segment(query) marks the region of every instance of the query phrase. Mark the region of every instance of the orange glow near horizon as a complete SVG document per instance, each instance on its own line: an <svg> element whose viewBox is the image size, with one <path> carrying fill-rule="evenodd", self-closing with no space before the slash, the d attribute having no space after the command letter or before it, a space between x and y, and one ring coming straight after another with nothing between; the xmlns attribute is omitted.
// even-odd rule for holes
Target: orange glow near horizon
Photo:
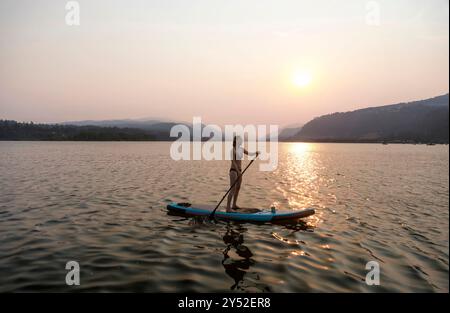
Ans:
<svg viewBox="0 0 450 313"><path fill-rule="evenodd" d="M376 28L364 22L366 12L360 0L323 1L292 0L282 4L277 0L257 1L203 1L194 5L184 1L109 1L91 0L83 4L80 26L72 27L64 23L64 10L46 0L44 6L38 1L28 1L26 6L19 1L0 1L0 37L7 43L0 52L0 118L48 123L68 121L121 119L145 119L190 122L193 116L201 116L204 122L216 124L277 124L281 127L306 123L316 117L326 114L429 98L448 93L449 74L448 1L383 1L383 12L390 12ZM411 18L426 11L420 19Z"/></svg>

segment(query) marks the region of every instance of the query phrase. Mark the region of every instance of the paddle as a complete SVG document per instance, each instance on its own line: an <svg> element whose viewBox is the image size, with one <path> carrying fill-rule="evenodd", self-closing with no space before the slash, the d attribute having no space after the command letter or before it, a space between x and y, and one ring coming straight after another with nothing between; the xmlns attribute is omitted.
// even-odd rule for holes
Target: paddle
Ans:
<svg viewBox="0 0 450 313"><path fill-rule="evenodd" d="M238 181L238 179L237 178L225 194L220 201L216 206L209 216L210 219L214 219L214 215L216 211L225 198L232 189L236 184ZM242 172L240 176L242 177L243 175L250 166L256 159L258 157L258 153L255 158L250 161L250 162L245 168ZM239 176L238 177L239 179Z"/></svg>

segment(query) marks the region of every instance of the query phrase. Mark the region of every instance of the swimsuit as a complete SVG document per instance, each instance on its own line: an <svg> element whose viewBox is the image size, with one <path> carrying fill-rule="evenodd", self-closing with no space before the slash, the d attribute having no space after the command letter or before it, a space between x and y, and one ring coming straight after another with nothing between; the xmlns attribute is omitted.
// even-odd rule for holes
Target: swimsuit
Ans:
<svg viewBox="0 0 450 313"><path fill-rule="evenodd" d="M237 173L239 172L234 168L230 168L230 172L233 171L235 171Z"/></svg>

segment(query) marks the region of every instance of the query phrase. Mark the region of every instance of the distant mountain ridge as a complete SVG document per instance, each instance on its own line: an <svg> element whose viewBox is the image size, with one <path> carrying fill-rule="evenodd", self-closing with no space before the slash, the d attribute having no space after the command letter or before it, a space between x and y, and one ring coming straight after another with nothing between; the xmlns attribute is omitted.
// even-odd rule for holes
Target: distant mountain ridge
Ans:
<svg viewBox="0 0 450 313"><path fill-rule="evenodd" d="M175 139L170 137L170 130L176 125L183 125L187 126L192 136L192 124L166 119L141 118L143 119L124 119L102 120L91 120L73 121L58 123L59 125L88 127L98 127L115 128L124 129L122 128L141 130L157 140L173 140Z"/></svg>
<svg viewBox="0 0 450 313"><path fill-rule="evenodd" d="M53 124L36 124L32 122L28 123L9 120L0 120L0 140L9 140L54 141L150 141L167 140L164 133L151 132L140 129L132 128L104 127L88 125L84 126Z"/></svg>
<svg viewBox="0 0 450 313"><path fill-rule="evenodd" d="M386 142L421 143L449 143L449 93L441 96L423 100L368 108L347 112L334 113L318 117L303 125L290 125L281 130L279 137L280 141L352 142ZM188 128L191 134L191 140L200 140L193 137L192 124L159 119L119 119L113 120L94 121L94 120L68 122L53 124L44 124L24 123L8 120L0 120L0 140L119 140L172 141L177 139L170 136L170 131L173 126L183 124ZM216 127L201 125L205 131L211 130ZM206 141L212 138L201 138Z"/></svg>
<svg viewBox="0 0 450 313"><path fill-rule="evenodd" d="M433 98L405 103L360 109L355 111L334 113L318 117L305 124L299 132L287 140L292 141L346 142L421 142L448 143L449 139L449 93Z"/></svg>
<svg viewBox="0 0 450 313"><path fill-rule="evenodd" d="M180 124L180 122L177 122L165 119L115 119L111 120L91 120L73 121L57 123L61 125L86 126L111 127L126 128L132 128L139 129L147 131L159 132L164 133L169 133L171 128L175 125ZM188 125L185 123L181 123L181 124Z"/></svg>
<svg viewBox="0 0 450 313"><path fill-rule="evenodd" d="M288 127L282 128L280 132L278 137L280 141L287 140L294 136L300 132L302 128L302 126L298 126L300 127Z"/></svg>
<svg viewBox="0 0 450 313"><path fill-rule="evenodd" d="M147 125L151 125L163 122L168 122L168 120L159 119L155 119L151 118L152 119L121 119L99 120L90 120L70 121L62 122L57 124L65 125L86 126L90 126L113 127L128 127L131 125L136 126L134 125L139 125L143 126Z"/></svg>
<svg viewBox="0 0 450 313"><path fill-rule="evenodd" d="M145 121L125 120L101 121L89 121L71 122L55 124L46 124L19 122L11 120L0 120L0 140L27 140L60 141L174 141L179 137L170 137L170 131L172 127L180 124L173 122L166 122L156 121L152 123ZM194 136L192 129L192 125L184 124L189 130L190 135L189 140L199 140L201 139ZM209 140L209 137L203 137L202 140Z"/></svg>

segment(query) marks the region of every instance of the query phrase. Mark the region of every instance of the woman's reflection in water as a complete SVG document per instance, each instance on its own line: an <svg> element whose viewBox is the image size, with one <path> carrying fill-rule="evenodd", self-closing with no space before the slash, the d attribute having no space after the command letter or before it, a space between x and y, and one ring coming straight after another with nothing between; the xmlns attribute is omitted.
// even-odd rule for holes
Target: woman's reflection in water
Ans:
<svg viewBox="0 0 450 313"><path fill-rule="evenodd" d="M226 272L230 277L234 279L235 283L231 286L231 290L239 289L243 290L244 289L238 285L244 280L244 277L248 269L256 262L251 258L253 254L248 247L244 245L244 238L243 233L247 230L240 225L239 224L235 231L230 224L228 224L226 233L223 237L223 241L227 246L223 252L224 258L222 262ZM239 259L233 257L233 253L240 257Z"/></svg>
<svg viewBox="0 0 450 313"><path fill-rule="evenodd" d="M226 232L222 239L227 246L223 252L224 257L222 263L226 273L228 275L236 282L230 287L231 291L236 289L243 290L251 286L243 286L244 278L251 266L255 265L255 261L252 259L253 254L249 248L244 245L244 233L248 230L240 224L234 224L228 223L226 227ZM278 224L286 229L294 232L301 231L312 231L313 227L302 221L298 221L292 224L286 223L280 223ZM270 287L263 284L257 284L252 287L254 287L261 291L270 291ZM259 275L255 273L254 279L259 280Z"/></svg>

